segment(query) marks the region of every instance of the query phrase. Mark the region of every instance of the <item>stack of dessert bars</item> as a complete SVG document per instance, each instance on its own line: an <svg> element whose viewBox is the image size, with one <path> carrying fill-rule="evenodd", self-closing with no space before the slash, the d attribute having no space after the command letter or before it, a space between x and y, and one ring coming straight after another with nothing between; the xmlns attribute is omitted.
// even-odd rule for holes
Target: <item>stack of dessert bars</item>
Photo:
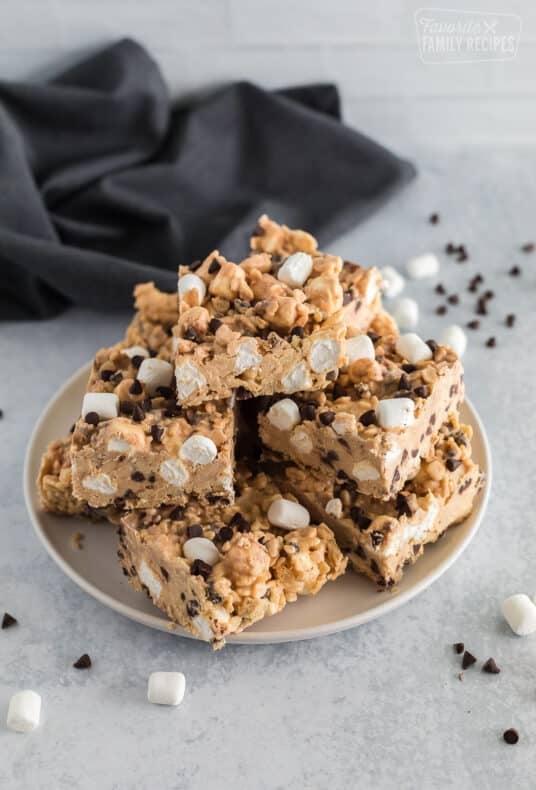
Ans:
<svg viewBox="0 0 536 790"><path fill-rule="evenodd" d="M159 292L151 282L135 288L136 314L122 342L96 353L79 417L68 438L51 443L43 457L38 484L44 510L106 519L118 527L118 555L124 574L136 589L146 592L171 620L218 648L231 635L278 611L301 595L313 594L351 568L385 589L399 582L405 566L416 561L426 546L468 515L483 477L471 457L471 428L459 423L458 412L464 396L462 365L453 350L412 334L402 335L382 305L380 273L319 251L312 235L282 226L263 216L252 234L250 255L237 265L218 252L179 270L178 295Z"/></svg>

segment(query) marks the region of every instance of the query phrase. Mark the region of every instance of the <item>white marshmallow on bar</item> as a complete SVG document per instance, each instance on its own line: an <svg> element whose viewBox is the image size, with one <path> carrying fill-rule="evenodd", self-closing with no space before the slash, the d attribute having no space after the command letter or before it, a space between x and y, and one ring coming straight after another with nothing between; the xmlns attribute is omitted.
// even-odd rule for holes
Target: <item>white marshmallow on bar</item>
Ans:
<svg viewBox="0 0 536 790"><path fill-rule="evenodd" d="M220 557L219 553L214 543L207 538L201 537L195 537L187 540L183 546L183 552L185 557L191 561L200 560L211 566L217 563Z"/></svg>
<svg viewBox="0 0 536 790"><path fill-rule="evenodd" d="M132 445L126 441L120 438L113 437L109 439L107 446L107 451L110 452L128 453L132 449Z"/></svg>
<svg viewBox="0 0 536 790"><path fill-rule="evenodd" d="M518 635L525 636L530 634L536 631L536 606L526 594L515 594L506 599L502 605L502 613L511 629Z"/></svg>
<svg viewBox="0 0 536 790"><path fill-rule="evenodd" d="M194 434L184 442L179 451L179 456L184 460L196 465L205 465L211 463L217 457L217 448L215 444L211 439L200 434Z"/></svg>
<svg viewBox="0 0 536 790"><path fill-rule="evenodd" d="M177 706L182 702L185 692L185 677L183 673L179 672L154 672L149 676L147 697L149 702L160 705Z"/></svg>
<svg viewBox="0 0 536 790"><path fill-rule="evenodd" d="M376 417L380 426L386 428L400 427L404 428L410 426L414 421L414 401L409 398L393 398L380 400L375 409Z"/></svg>
<svg viewBox="0 0 536 790"><path fill-rule="evenodd" d="M416 364L421 361L431 359L433 355L429 346L415 333L407 333L397 338L395 346L396 352L402 357L412 364Z"/></svg>
<svg viewBox="0 0 536 790"><path fill-rule="evenodd" d="M273 501L270 506L267 513L267 517L270 523L274 526L289 530L299 529L309 526L310 522L310 515L306 508L299 504L290 500L281 498Z"/></svg>
<svg viewBox="0 0 536 790"><path fill-rule="evenodd" d="M158 387L169 387L173 378L173 366L164 360L156 358L148 358L143 360L139 368L137 375L137 379L144 384L147 393L151 396L155 395Z"/></svg>
<svg viewBox="0 0 536 790"><path fill-rule="evenodd" d="M117 492L117 488L113 484L109 475L104 473L100 473L93 476L88 475L82 479L82 486L87 489L103 495L111 495Z"/></svg>
<svg viewBox="0 0 536 790"><path fill-rule="evenodd" d="M318 373L325 372L336 368L340 353L340 346L339 342L333 339L321 339L312 343L309 355L309 362L312 370Z"/></svg>
<svg viewBox="0 0 536 790"><path fill-rule="evenodd" d="M432 253L427 253L416 257L409 260L406 267L408 275L413 279L420 279L434 276L438 274L440 266L437 256Z"/></svg>
<svg viewBox="0 0 536 790"><path fill-rule="evenodd" d="M304 389L310 389L312 382L305 363L300 361L286 376L282 377L282 387L285 392L295 392Z"/></svg>
<svg viewBox="0 0 536 790"><path fill-rule="evenodd" d="M462 357L465 352L467 345L467 336L463 329L458 325L449 325L442 333L440 337L440 343L448 346L454 350L458 357Z"/></svg>
<svg viewBox="0 0 536 790"><path fill-rule="evenodd" d="M207 382L205 378L197 368L197 367L188 362L183 365L176 368L176 373L177 395L179 401L184 400L198 390L206 386Z"/></svg>
<svg viewBox="0 0 536 790"><path fill-rule="evenodd" d="M309 254L302 252L298 252L288 256L277 272L277 278L292 288L301 288L310 275L312 270L313 264L312 258Z"/></svg>
<svg viewBox="0 0 536 790"><path fill-rule="evenodd" d="M234 372L238 375L249 369L256 367L261 363L261 357L257 352L257 345L255 339L252 338L241 343L238 347L235 359Z"/></svg>
<svg viewBox="0 0 536 790"><path fill-rule="evenodd" d="M394 303L391 312L393 317L400 330L412 329L417 326L419 318L419 309L416 301L407 297L398 300Z"/></svg>
<svg viewBox="0 0 536 790"><path fill-rule="evenodd" d="M197 275L192 273L188 273L179 277L178 284L178 291L179 297L184 296L189 290L196 290L198 294L200 306L203 302L206 294L206 286L203 280Z"/></svg>
<svg viewBox="0 0 536 790"><path fill-rule="evenodd" d="M390 299L395 298L402 292L405 286L405 279L394 267L386 266L381 269L380 272L382 279L382 290L385 296Z"/></svg>
<svg viewBox="0 0 536 790"><path fill-rule="evenodd" d="M267 417L270 423L279 430L290 431L300 422L300 413L297 405L291 398L285 398L273 404L267 413Z"/></svg>
<svg viewBox="0 0 536 790"><path fill-rule="evenodd" d="M127 348L123 349L122 353L126 355L130 358L132 358L136 356L140 356L144 358L148 358L150 356L149 351L145 348L137 345Z"/></svg>
<svg viewBox="0 0 536 790"><path fill-rule="evenodd" d="M85 418L90 413L97 413L100 420L112 419L118 416L119 412L119 397L114 393L103 393L89 392L84 395L82 407L82 417Z"/></svg>
<svg viewBox="0 0 536 790"><path fill-rule="evenodd" d="M341 518L343 510L342 504L342 500L339 498L333 498L328 501L325 506L325 510L328 515L332 515L336 518Z"/></svg>
<svg viewBox="0 0 536 790"><path fill-rule="evenodd" d="M372 341L368 335L363 334L346 339L345 349L349 364L350 364L359 359L366 359L375 360L375 350Z"/></svg>
<svg viewBox="0 0 536 790"><path fill-rule="evenodd" d="M41 708L41 696L32 690L24 690L14 694L10 699L7 716L7 726L10 730L23 733L27 733L33 731L39 725Z"/></svg>
<svg viewBox="0 0 536 790"><path fill-rule="evenodd" d="M187 481L188 481L189 475L183 464L177 459L170 459L163 461L159 468L159 474L168 483L178 488L183 488Z"/></svg>
<svg viewBox="0 0 536 790"><path fill-rule="evenodd" d="M290 443L295 450L301 454L309 454L313 449L313 443L306 431L298 429L293 432L290 438Z"/></svg>

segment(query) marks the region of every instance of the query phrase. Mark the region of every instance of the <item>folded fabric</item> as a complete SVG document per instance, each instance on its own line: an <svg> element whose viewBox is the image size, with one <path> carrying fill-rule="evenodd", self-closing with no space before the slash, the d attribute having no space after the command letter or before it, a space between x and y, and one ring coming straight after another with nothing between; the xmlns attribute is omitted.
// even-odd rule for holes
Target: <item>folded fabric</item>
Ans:
<svg viewBox="0 0 536 790"><path fill-rule="evenodd" d="M45 84L0 83L0 314L1 318L46 318L74 303L100 309L129 307L134 283L152 279L161 289L174 290L178 263L187 264L216 248L232 259L246 254L246 240L260 214L267 213L279 221L312 231L323 245L356 224L415 174L414 167L340 122L338 91L330 84L269 92L247 82L237 82L174 108L157 65L140 45L125 39Z"/></svg>

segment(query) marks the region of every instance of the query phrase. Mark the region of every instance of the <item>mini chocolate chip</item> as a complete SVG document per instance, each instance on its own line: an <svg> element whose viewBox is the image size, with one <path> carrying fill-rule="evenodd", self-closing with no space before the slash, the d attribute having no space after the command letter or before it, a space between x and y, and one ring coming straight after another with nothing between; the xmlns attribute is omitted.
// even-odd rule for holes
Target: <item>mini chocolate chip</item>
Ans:
<svg viewBox="0 0 536 790"><path fill-rule="evenodd" d="M377 424L377 419L376 414L374 409L370 409L361 414L359 418L359 422L366 427Z"/></svg>
<svg viewBox="0 0 536 790"><path fill-rule="evenodd" d="M186 607L187 613L191 618L196 617L199 613L200 609L200 605L198 601L194 599L187 602Z"/></svg>
<svg viewBox="0 0 536 790"><path fill-rule="evenodd" d="M235 391L236 397L237 399L242 401L244 400L248 400L254 397L252 393L243 386L239 386Z"/></svg>
<svg viewBox="0 0 536 790"><path fill-rule="evenodd" d="M439 214L434 212L429 217L429 223L434 225L439 223Z"/></svg>
<svg viewBox="0 0 536 790"><path fill-rule="evenodd" d="M151 436L154 442L161 442L164 434L164 428L158 425L153 424L150 430Z"/></svg>
<svg viewBox="0 0 536 790"><path fill-rule="evenodd" d="M169 577L169 573L168 573L167 569L162 566L160 566L160 571L165 581L168 581Z"/></svg>
<svg viewBox="0 0 536 790"><path fill-rule="evenodd" d="M456 643L454 643L453 648L456 653L459 654L463 653L465 648L464 647L464 643L460 642Z"/></svg>
<svg viewBox="0 0 536 790"><path fill-rule="evenodd" d="M78 658L73 664L74 668L82 670L85 669L89 669L92 665L91 659L89 655L85 653Z"/></svg>
<svg viewBox="0 0 536 790"><path fill-rule="evenodd" d="M316 413L316 409L315 404L311 403L304 403L299 406L299 410L300 414L302 420L312 421L315 420Z"/></svg>
<svg viewBox="0 0 536 790"><path fill-rule="evenodd" d="M108 369L105 369L101 371L100 376L103 381L108 382L110 379L113 373L113 371Z"/></svg>
<svg viewBox="0 0 536 790"><path fill-rule="evenodd" d="M217 331L222 325L222 321L216 318L212 318L209 323L209 331L214 335Z"/></svg>
<svg viewBox="0 0 536 790"><path fill-rule="evenodd" d="M153 484L156 482L156 478L155 474L151 474L148 479L149 483Z"/></svg>
<svg viewBox="0 0 536 790"><path fill-rule="evenodd" d="M150 411L152 408L152 401L149 397L145 399L138 403L144 411Z"/></svg>
<svg viewBox="0 0 536 790"><path fill-rule="evenodd" d="M213 258L208 268L208 273L210 274L214 274L217 272L221 269L221 265L218 260L216 256L215 258Z"/></svg>
<svg viewBox="0 0 536 790"><path fill-rule="evenodd" d="M135 481L136 482L143 482L145 479L145 475L140 471L134 471L131 475L131 480Z"/></svg>
<svg viewBox="0 0 536 790"><path fill-rule="evenodd" d="M411 384L407 374L404 373L400 378L398 384L398 389L401 390L408 390L411 388Z"/></svg>
<svg viewBox="0 0 536 790"><path fill-rule="evenodd" d="M373 546L376 547L382 544L384 539L384 533L378 530L375 530L370 533L371 537L371 541Z"/></svg>
<svg viewBox="0 0 536 790"><path fill-rule="evenodd" d="M436 341L432 339L428 339L426 342L431 351L435 354L438 348L438 345Z"/></svg>
<svg viewBox="0 0 536 790"><path fill-rule="evenodd" d="M349 304L353 299L353 292L350 290L345 290L343 293L343 306L345 306Z"/></svg>
<svg viewBox="0 0 536 790"><path fill-rule="evenodd" d="M183 334L183 338L192 342L197 343L201 342L202 338L199 334L193 327L189 326L184 330Z"/></svg>
<svg viewBox="0 0 536 790"><path fill-rule="evenodd" d="M477 660L469 651L465 650L462 660L462 669L464 670L468 668L474 664Z"/></svg>
<svg viewBox="0 0 536 790"><path fill-rule="evenodd" d="M189 268L192 271L196 271L202 264L202 260L198 259L196 259L190 263Z"/></svg>
<svg viewBox="0 0 536 790"><path fill-rule="evenodd" d="M136 422L140 422L144 420L145 416L145 414L143 410L139 404L135 404L133 408L132 415L132 419Z"/></svg>
<svg viewBox="0 0 536 790"><path fill-rule="evenodd" d="M430 395L430 389L428 385L421 385L417 387L413 390L413 391L416 396L420 398L428 398Z"/></svg>
<svg viewBox="0 0 536 790"><path fill-rule="evenodd" d="M446 461L446 466L448 470L448 471L452 472L456 470L461 464L461 460L453 458L448 458Z"/></svg>
<svg viewBox="0 0 536 790"><path fill-rule="evenodd" d="M171 399L172 398L174 393L172 388L168 386L159 386L157 389L157 394L162 397L167 399Z"/></svg>
<svg viewBox="0 0 536 790"><path fill-rule="evenodd" d="M90 425L97 425L99 422L99 415L95 412L88 412L84 418L86 423Z"/></svg>
<svg viewBox="0 0 536 790"><path fill-rule="evenodd" d="M334 381L337 379L338 375L338 370L333 370L326 373L326 380L329 381Z"/></svg>
<svg viewBox="0 0 536 790"><path fill-rule="evenodd" d="M265 235L265 229L259 224L257 224L252 231L251 234L252 237L259 237Z"/></svg>
<svg viewBox="0 0 536 790"><path fill-rule="evenodd" d="M482 665L482 671L491 674L500 674L500 669L497 665L494 659L491 657Z"/></svg>
<svg viewBox="0 0 536 790"><path fill-rule="evenodd" d="M353 521L359 526L360 530L366 530L371 523L372 523L372 519L368 518L362 508L357 506L353 506L350 511L350 515Z"/></svg>
<svg viewBox="0 0 536 790"><path fill-rule="evenodd" d="M505 322L506 326L510 328L513 327L515 322L516 318L515 314L508 314L506 317Z"/></svg>
<svg viewBox="0 0 536 790"><path fill-rule="evenodd" d="M487 290L483 295L483 296L486 300L490 300L494 298L495 297L495 293L491 290Z"/></svg>
<svg viewBox="0 0 536 790"><path fill-rule="evenodd" d="M137 369L140 367L144 359L144 357L140 355L134 355L131 359L131 364Z"/></svg>
<svg viewBox="0 0 536 790"><path fill-rule="evenodd" d="M201 524L195 524L187 527L186 533L188 538L202 537L203 531Z"/></svg>
<svg viewBox="0 0 536 790"><path fill-rule="evenodd" d="M453 294L449 296L448 295L447 301L452 305L457 305L459 302L459 297L457 294Z"/></svg>
<svg viewBox="0 0 536 790"><path fill-rule="evenodd" d="M440 295L444 295L446 293L446 289L445 288L442 284L438 284L435 288L435 292Z"/></svg>
<svg viewBox="0 0 536 790"><path fill-rule="evenodd" d="M405 515L409 517L413 514L409 504L407 497L402 493L398 493L396 500L396 506L397 512L400 516Z"/></svg>
<svg viewBox="0 0 536 790"><path fill-rule="evenodd" d="M111 376L110 381L116 384L120 383L123 379L123 375L121 371L117 371Z"/></svg>
<svg viewBox="0 0 536 790"><path fill-rule="evenodd" d="M497 343L495 337L490 337L486 342L486 346L490 348L491 348L495 347Z"/></svg>
<svg viewBox="0 0 536 790"><path fill-rule="evenodd" d="M417 370L417 368L415 365L408 363L404 363L401 367L404 372L409 374Z"/></svg>
<svg viewBox="0 0 536 790"><path fill-rule="evenodd" d="M519 733L515 728L511 728L506 730L503 734L503 738L506 743L510 745L516 745L519 740Z"/></svg>
<svg viewBox="0 0 536 790"><path fill-rule="evenodd" d="M290 332L290 336L296 336L300 338L303 338L305 333L304 328L301 326L294 326Z"/></svg>
<svg viewBox="0 0 536 790"><path fill-rule="evenodd" d="M476 307L476 313L479 315L486 315L488 314L486 302L485 298L482 296L478 299Z"/></svg>
<svg viewBox="0 0 536 790"><path fill-rule="evenodd" d="M435 311L437 315L445 315L447 312L447 308L445 305L441 305L437 307Z"/></svg>
<svg viewBox="0 0 536 790"><path fill-rule="evenodd" d="M520 275L521 274L521 270L519 266L515 265L509 270L508 274L511 276L516 277Z"/></svg>
<svg viewBox="0 0 536 790"><path fill-rule="evenodd" d="M240 512L236 512L231 519L228 525L242 533L249 532L251 529L251 525Z"/></svg>
<svg viewBox="0 0 536 790"><path fill-rule="evenodd" d="M168 516L169 520L179 521L184 518L185 510L184 506L177 506L171 510Z"/></svg>
<svg viewBox="0 0 536 790"><path fill-rule="evenodd" d="M480 327L480 321L475 319L476 320L468 321L467 326L469 329L476 330Z"/></svg>
<svg viewBox="0 0 536 790"><path fill-rule="evenodd" d="M2 619L1 628L3 630L18 624L18 622L15 617L6 612L5 612Z"/></svg>
<svg viewBox="0 0 536 790"><path fill-rule="evenodd" d="M529 253L533 252L535 248L535 244L531 242L530 242L523 244L521 247L521 251L525 253Z"/></svg>
<svg viewBox="0 0 536 790"><path fill-rule="evenodd" d="M222 543L226 542L232 539L233 535L233 529L228 526L224 526L218 531L217 537Z"/></svg>
<svg viewBox="0 0 536 790"><path fill-rule="evenodd" d="M319 414L319 420L324 426L328 426L332 424L335 419L336 414L332 411L326 411Z"/></svg>
<svg viewBox="0 0 536 790"><path fill-rule="evenodd" d="M143 388L141 382L137 379L135 379L129 389L129 393L133 395L138 395L142 393L143 392Z"/></svg>
<svg viewBox="0 0 536 790"><path fill-rule="evenodd" d="M329 464L331 464L339 460L339 457L336 451L332 450L328 451L325 457L325 461Z"/></svg>
<svg viewBox="0 0 536 790"><path fill-rule="evenodd" d="M196 575L202 576L206 580L210 576L212 569L210 565L199 559L193 561L190 571L192 575L198 576Z"/></svg>
<svg viewBox="0 0 536 790"><path fill-rule="evenodd" d="M373 331L368 331L367 334L370 339L374 344L380 339L381 335Z"/></svg>
<svg viewBox="0 0 536 790"><path fill-rule="evenodd" d="M120 411L124 414L128 415L132 415L135 403L131 401L121 401L120 404Z"/></svg>
<svg viewBox="0 0 536 790"><path fill-rule="evenodd" d="M379 567L374 559L371 559L370 564L371 570L375 573L379 575L380 574L380 570Z"/></svg>
<svg viewBox="0 0 536 790"><path fill-rule="evenodd" d="M366 559L366 554L364 550L361 545L358 545L355 549L356 554L362 559Z"/></svg>

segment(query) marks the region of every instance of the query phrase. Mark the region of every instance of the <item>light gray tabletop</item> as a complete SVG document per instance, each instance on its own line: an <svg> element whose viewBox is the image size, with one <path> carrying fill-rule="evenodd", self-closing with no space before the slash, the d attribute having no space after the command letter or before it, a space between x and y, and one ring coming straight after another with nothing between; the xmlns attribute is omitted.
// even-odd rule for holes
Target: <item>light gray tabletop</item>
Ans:
<svg viewBox="0 0 536 790"><path fill-rule="evenodd" d="M33 425L47 400L73 371L92 356L97 347L115 342L129 318L72 310L52 322L0 325L0 407L5 412L0 424L1 502L0 607L19 618L19 626L0 633L0 709L4 722L9 696L19 688L33 688L43 696L43 715L40 730L25 736L9 732L0 724L0 786L9 790L188 788L202 790L224 787L297 790L304 788L534 788L536 732L536 637L514 638L500 617L500 602L512 592L536 593L536 560L532 500L536 477L535 418L536 255L521 255L519 245L535 236L534 219L536 148L471 149L419 151L413 155L420 171L419 179L370 220L333 246L335 251L366 264L403 266L410 255L429 250L441 253L440 281L462 301L441 319L433 313L440 299L432 292L437 280L411 284L406 293L418 297L423 317L418 331L425 337L437 335L443 325L473 319L474 296L465 290L469 279L479 271L496 294L481 330L470 333L465 359L467 391L484 420L493 450L494 482L488 514L476 538L456 564L422 596L380 620L345 633L308 642L259 647L229 646L215 654L205 645L144 628L103 607L76 587L53 563L34 534L24 507L21 485L24 451ZM186 699L178 709L151 706L145 699L148 673L158 669L184 671L187 681ZM452 642L462 641L481 660L493 655L503 671L496 677L473 667L459 681L459 658L453 655ZM448 241L465 243L471 260L457 265L441 252ZM71 669L72 661L87 650L95 663L88 673ZM520 743L507 747L501 732L513 725L521 731ZM505 273L516 262L523 268L518 280ZM426 219L433 210L441 214L440 224L432 227ZM504 328L504 315L518 315L514 329ZM493 334L498 347L487 349L483 341Z"/></svg>

